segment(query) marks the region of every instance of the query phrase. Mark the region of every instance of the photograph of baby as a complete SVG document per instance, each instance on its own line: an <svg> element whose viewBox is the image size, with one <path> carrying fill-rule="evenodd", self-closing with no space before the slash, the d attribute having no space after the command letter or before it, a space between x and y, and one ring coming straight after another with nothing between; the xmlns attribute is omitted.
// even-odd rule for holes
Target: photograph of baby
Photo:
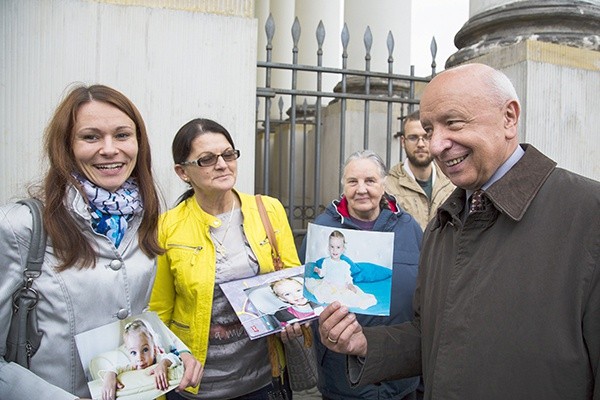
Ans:
<svg viewBox="0 0 600 400"><path fill-rule="evenodd" d="M179 351L188 351L185 346L162 322L154 312L145 313L77 335L75 339L83 365L87 366L86 373L92 398L105 400L114 399L138 400L153 399L175 388L179 383L183 375L183 365L179 357Z"/></svg>
<svg viewBox="0 0 600 400"><path fill-rule="evenodd" d="M317 317L315 309L319 312L323 308L315 303L310 301L304 296L303 289L303 276L297 276L278 279L269 284L269 288L274 295L285 304L277 309L273 314L282 327L292 323L305 320L311 317Z"/></svg>
<svg viewBox="0 0 600 400"><path fill-rule="evenodd" d="M393 258L393 233L342 229L309 224L307 234L307 250L304 279L304 296L310 301L323 305L338 301L355 313L377 315L389 315Z"/></svg>
<svg viewBox="0 0 600 400"><path fill-rule="evenodd" d="M323 308L322 306L310 301L304 297L304 266L284 269L270 273L220 284L221 288L236 312L250 339L254 339L279 332L287 325L297 322L304 322L318 317Z"/></svg>

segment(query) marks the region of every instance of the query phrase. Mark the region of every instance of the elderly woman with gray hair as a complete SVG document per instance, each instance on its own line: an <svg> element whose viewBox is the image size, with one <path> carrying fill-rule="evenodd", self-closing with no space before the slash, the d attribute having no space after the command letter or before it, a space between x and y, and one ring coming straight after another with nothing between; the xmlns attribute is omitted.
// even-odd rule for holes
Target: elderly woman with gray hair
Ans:
<svg viewBox="0 0 600 400"><path fill-rule="evenodd" d="M355 315L361 326L388 325L412 320L412 298L415 288L420 248L423 234L419 225L410 214L402 210L394 197L385 193L384 184L387 174L387 169L381 157L372 151L364 150L351 154L344 164L342 181L343 193L340 198L333 201L326 207L325 211L316 218L314 223L319 225L340 228L394 233L394 244L391 307L389 316ZM415 399L419 378L414 378L383 382L377 385L369 385L351 388L346 378L346 356L329 350L317 340L317 351L319 375L319 388L324 399ZM303 264L306 253L306 239L299 252ZM319 338L317 331L314 336Z"/></svg>

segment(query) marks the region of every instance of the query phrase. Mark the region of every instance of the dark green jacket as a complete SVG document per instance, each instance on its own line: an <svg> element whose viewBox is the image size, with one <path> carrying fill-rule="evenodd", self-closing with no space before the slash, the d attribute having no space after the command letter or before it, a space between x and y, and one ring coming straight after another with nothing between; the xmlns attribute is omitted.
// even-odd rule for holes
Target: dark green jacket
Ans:
<svg viewBox="0 0 600 400"><path fill-rule="evenodd" d="M426 229L415 298L415 321L391 327L366 328L368 355L359 383L365 383L423 373L426 399L497 400L515 399L574 400L600 399L600 377L598 368L600 357L600 183L555 167L555 163L531 146L523 145L526 153L508 173L489 188L485 195L490 203L486 211L469 215L463 224L461 217L465 202L465 190L457 189L439 209L437 217Z"/></svg>

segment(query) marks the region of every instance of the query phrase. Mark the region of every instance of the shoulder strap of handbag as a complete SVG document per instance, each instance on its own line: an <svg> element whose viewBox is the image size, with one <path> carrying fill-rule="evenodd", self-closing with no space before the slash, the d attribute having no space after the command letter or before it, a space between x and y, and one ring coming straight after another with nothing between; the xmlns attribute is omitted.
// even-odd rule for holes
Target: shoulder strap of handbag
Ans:
<svg viewBox="0 0 600 400"><path fill-rule="evenodd" d="M270 221L260 194L255 195L255 196L260 216L266 231L267 237L271 245L272 250L273 254L272 253L273 258L280 258L279 253L275 235L272 225Z"/></svg>
<svg viewBox="0 0 600 400"><path fill-rule="evenodd" d="M32 233L26 266L23 272L25 287L30 288L33 280L34 279L40 276L45 252L47 237L43 227L42 210L43 206L40 200L32 198L29 198L18 201L18 203L28 206L31 212L32 218Z"/></svg>
<svg viewBox="0 0 600 400"><path fill-rule="evenodd" d="M6 342L6 349L5 360L17 363L25 368L29 368L30 360L39 347L42 335L37 328L37 320L35 309L40 295L32 286L34 279L40 277L46 245L46 234L43 228L42 215L42 203L35 199L26 199L18 202L29 207L32 216L31 237L27 261L23 269L23 283L13 294L12 299L13 313Z"/></svg>
<svg viewBox="0 0 600 400"><path fill-rule="evenodd" d="M270 221L260 194L256 194L255 196L259 213L267 234L267 237L271 245L273 258L279 258L279 254L276 240L273 228ZM275 348L275 342L277 339L276 335L270 335L268 338L268 345L269 355L273 379L281 379L281 366ZM308 348L312 345L313 340L311 331L309 327L303 324L301 326L304 338L304 346Z"/></svg>
<svg viewBox="0 0 600 400"><path fill-rule="evenodd" d="M274 335L269 335L267 340L269 359L271 367L271 371L274 383L277 382L283 383L283 378L282 374L284 365L282 360L279 359L279 355L277 349L277 343L279 339ZM278 269L275 260L279 255L274 232L260 194L256 194L255 196L257 207L269 241L271 246L273 262L275 269Z"/></svg>

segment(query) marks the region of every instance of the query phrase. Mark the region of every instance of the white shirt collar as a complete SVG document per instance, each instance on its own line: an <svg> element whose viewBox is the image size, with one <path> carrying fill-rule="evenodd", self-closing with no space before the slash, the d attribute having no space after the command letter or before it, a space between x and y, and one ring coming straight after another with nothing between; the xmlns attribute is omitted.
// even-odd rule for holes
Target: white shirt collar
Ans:
<svg viewBox="0 0 600 400"><path fill-rule="evenodd" d="M484 185L482 185L481 189L486 190L493 184L503 177L522 157L526 153L519 144L510 157L501 165ZM472 194L474 190L466 190L467 197L467 201Z"/></svg>

